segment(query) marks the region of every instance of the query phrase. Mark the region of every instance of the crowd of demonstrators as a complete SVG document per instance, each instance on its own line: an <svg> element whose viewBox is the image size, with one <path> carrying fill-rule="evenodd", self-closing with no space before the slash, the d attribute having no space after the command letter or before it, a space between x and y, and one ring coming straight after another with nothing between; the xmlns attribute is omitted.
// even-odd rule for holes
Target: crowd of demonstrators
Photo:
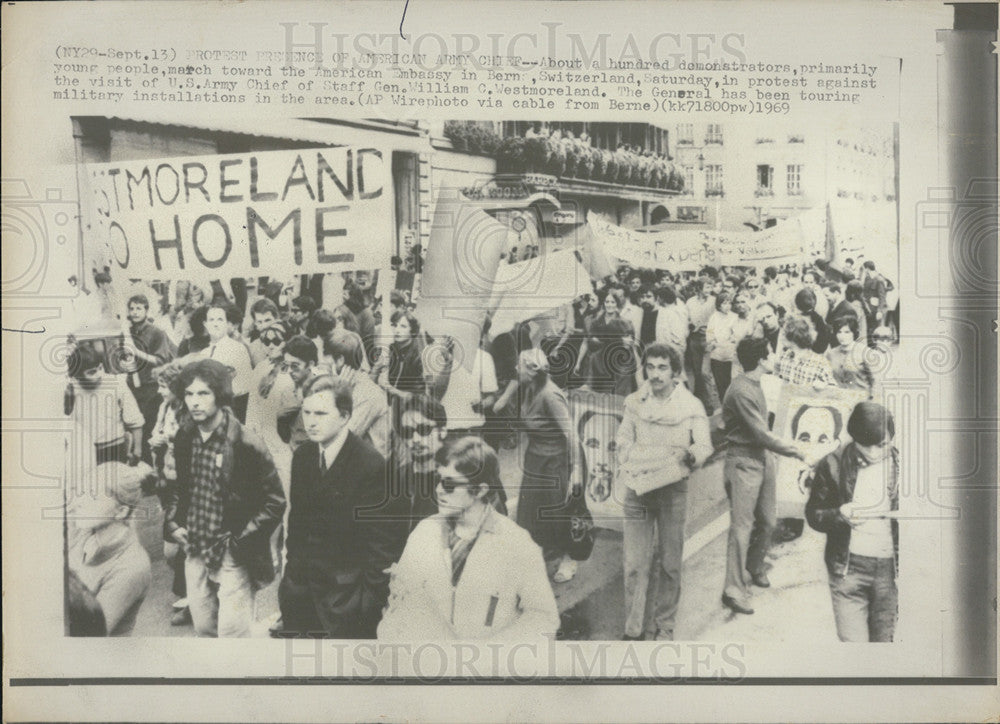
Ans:
<svg viewBox="0 0 1000 724"><path fill-rule="evenodd" d="M66 409L78 429L76 447L88 467L152 463L162 504L164 555L173 568L173 624L190 623L201 636L251 636L255 592L278 578L279 615L271 635L402 639L430 632L448 638L552 634L559 625L552 588L577 576L565 508L587 485L594 500L608 482L585 479L581 434L574 425L567 392L576 388L610 395L623 419L613 442L624 503L625 639L673 638L680 592L688 477L712 455L712 426L727 449L723 475L732 510L723 603L734 611L751 614L751 586L768 586L764 557L776 533L774 475L766 474L768 454L807 457L801 446L770 433L760 378L771 371L790 384L864 389L878 395L878 356L892 340L885 279L867 267L863 279L831 278L825 264L764 268L706 266L694 273L621 267L574 300L492 335L488 318L478 348L470 352L426 334L406 293L390 294L389 340L376 339L379 317L374 275L355 272L332 300L322 278L303 278L299 284L260 280L254 297L247 284L169 284L158 299L133 293L121 313L125 364L110 365L107 341L79 340L70 357ZM516 446L521 480L501 480L498 456ZM826 513L819 524L842 549L842 532ZM112 517L127 523L132 497L117 500ZM865 543L872 526L863 526L856 555L885 552ZM104 604L86 569L74 579ZM106 610L106 631L123 631L115 613ZM117 545L134 548L128 536L109 526Z"/></svg>

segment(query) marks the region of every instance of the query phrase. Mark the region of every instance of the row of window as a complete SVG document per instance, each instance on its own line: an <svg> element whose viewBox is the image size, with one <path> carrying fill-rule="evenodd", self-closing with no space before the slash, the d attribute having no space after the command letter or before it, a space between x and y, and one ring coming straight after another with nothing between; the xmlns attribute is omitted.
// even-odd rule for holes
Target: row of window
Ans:
<svg viewBox="0 0 1000 724"><path fill-rule="evenodd" d="M694 124L687 123L677 125L677 144L682 145L694 145L695 141L694 130ZM704 140L705 145L723 145L723 138L722 124L708 124ZM804 135L797 133L790 133L786 139L789 144L804 143ZM776 140L771 137L760 137L755 140L757 144L772 143Z"/></svg>
<svg viewBox="0 0 1000 724"><path fill-rule="evenodd" d="M756 175L757 187L757 195L762 196L774 195L776 187L776 174L773 166L765 164L757 165ZM706 184L706 196L722 195L724 187L723 182L723 166L719 164L707 164L705 168ZM790 164L786 166L785 191L788 196L797 196L802 194L802 164ZM683 166L686 189L694 189L694 166Z"/></svg>
<svg viewBox="0 0 1000 724"><path fill-rule="evenodd" d="M690 145L694 143L694 125L689 123L687 124L679 124L677 127L677 142L680 144L686 144ZM723 132L721 124L708 124L706 129L705 144L723 144Z"/></svg>

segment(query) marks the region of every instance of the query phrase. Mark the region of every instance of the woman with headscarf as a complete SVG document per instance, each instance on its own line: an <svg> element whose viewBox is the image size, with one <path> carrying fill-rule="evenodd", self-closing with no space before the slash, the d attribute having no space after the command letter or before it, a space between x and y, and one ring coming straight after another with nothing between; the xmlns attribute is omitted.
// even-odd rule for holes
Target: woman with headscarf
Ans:
<svg viewBox="0 0 1000 724"><path fill-rule="evenodd" d="M808 525L827 536L825 557L838 636L844 642L891 642L893 638L897 615L898 522L899 470L898 452L892 444L895 432L893 416L882 406L872 401L857 404L849 419L847 429L853 440L825 457L817 466L805 512Z"/></svg>
<svg viewBox="0 0 1000 724"><path fill-rule="evenodd" d="M576 574L577 564L566 551L565 518L560 512L567 500L571 485L582 485L578 460L579 450L566 394L551 381L548 374L549 363L545 354L538 347L520 353L518 370L521 404L520 426L527 432L527 443L522 466L523 474L517 506L517 523L531 533L532 537L542 548L547 559L560 559L553 579L557 582L569 581Z"/></svg>
<svg viewBox="0 0 1000 724"><path fill-rule="evenodd" d="M127 635L133 628L138 610L152 582L150 558L139 540L132 518L133 511L141 502L143 485L146 478L153 475L153 468L143 463L133 466L111 461L84 472L84 480L71 481L74 493L67 503L67 517L71 524L69 535L68 567L95 597L102 610L108 635Z"/></svg>
<svg viewBox="0 0 1000 724"><path fill-rule="evenodd" d="M475 436L454 440L438 454L436 495L439 513L421 521L409 536L399 562L392 567L388 603L378 627L379 641L432 641L464 639L487 639L520 642L544 636L554 636L559 624L558 611L539 548L524 530L494 509L501 486L497 456L491 448Z"/></svg>

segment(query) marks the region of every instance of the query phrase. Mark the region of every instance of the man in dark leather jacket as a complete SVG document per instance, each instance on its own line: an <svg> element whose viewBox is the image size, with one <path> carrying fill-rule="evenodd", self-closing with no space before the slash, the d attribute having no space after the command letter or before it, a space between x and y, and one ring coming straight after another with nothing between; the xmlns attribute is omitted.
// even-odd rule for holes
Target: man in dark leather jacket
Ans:
<svg viewBox="0 0 1000 724"><path fill-rule="evenodd" d="M899 472L898 452L892 445L894 421L886 409L875 402L862 402L856 406L850 417L847 429L853 440L827 456L817 465L809 499L806 506L806 519L812 528L827 535L825 555L838 634L842 641L892 641L897 613L896 571L898 560L898 524L895 514L898 510Z"/></svg>
<svg viewBox="0 0 1000 724"><path fill-rule="evenodd" d="M196 633L201 636L238 637L249 636L255 591L275 579L269 538L282 519L286 503L281 482L263 441L239 422L231 409L232 393L230 368L210 358L188 364L173 382L174 394L184 401L190 420L178 430L175 440L176 484L166 502L164 535L184 546L187 556L185 570L190 610Z"/></svg>

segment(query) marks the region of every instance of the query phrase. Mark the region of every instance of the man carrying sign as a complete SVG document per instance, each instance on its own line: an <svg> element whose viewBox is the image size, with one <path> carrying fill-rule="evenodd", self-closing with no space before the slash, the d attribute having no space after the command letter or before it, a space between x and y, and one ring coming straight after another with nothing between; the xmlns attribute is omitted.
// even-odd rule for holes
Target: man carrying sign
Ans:
<svg viewBox="0 0 1000 724"><path fill-rule="evenodd" d="M620 476L625 485L624 553L626 618L623 640L643 640L646 608L652 611L656 640L672 640L679 599L685 525L688 475L712 453L708 419L702 403L677 380L683 374L683 362L678 349L656 342L646 349L644 362L645 384L625 400L622 422L616 436ZM655 526L659 550L659 576L652 571ZM657 585L651 607L646 605L651 578Z"/></svg>

